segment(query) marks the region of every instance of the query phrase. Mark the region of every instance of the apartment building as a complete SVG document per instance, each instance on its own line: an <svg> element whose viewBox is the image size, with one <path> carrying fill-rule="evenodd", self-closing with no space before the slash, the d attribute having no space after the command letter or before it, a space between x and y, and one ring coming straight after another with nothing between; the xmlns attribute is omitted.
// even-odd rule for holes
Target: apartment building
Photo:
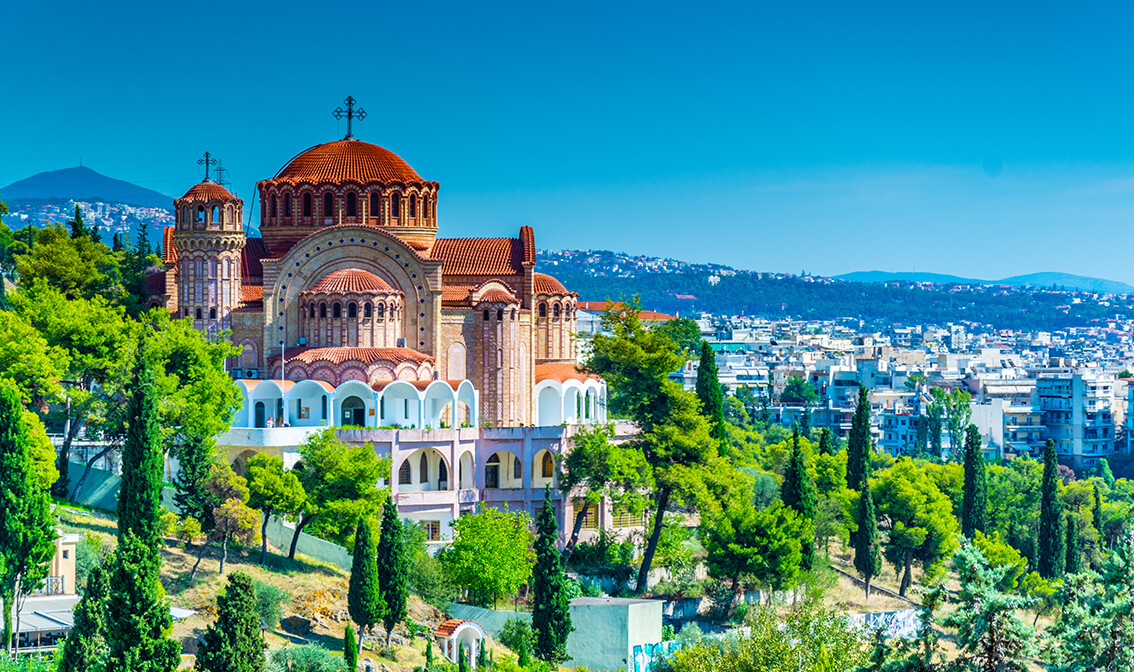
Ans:
<svg viewBox="0 0 1134 672"><path fill-rule="evenodd" d="M1061 370L1038 372L1036 379L1036 393L1039 411L1046 430L1044 439L1053 439L1058 457L1075 468L1096 466L1100 457L1108 457L1116 452L1115 431L1112 410L1115 381L1113 375L1091 371L1074 371Z"/></svg>

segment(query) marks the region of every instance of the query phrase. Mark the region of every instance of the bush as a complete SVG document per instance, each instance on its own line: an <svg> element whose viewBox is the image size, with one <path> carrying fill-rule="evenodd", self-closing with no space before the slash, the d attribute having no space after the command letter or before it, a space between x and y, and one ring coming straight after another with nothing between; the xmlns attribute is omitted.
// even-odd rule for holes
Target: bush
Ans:
<svg viewBox="0 0 1134 672"><path fill-rule="evenodd" d="M527 620L515 617L507 619L502 628L498 639L501 643L514 652L519 652L521 641L526 639L528 644L529 651L534 647L534 634L531 629L530 624Z"/></svg>
<svg viewBox="0 0 1134 672"><path fill-rule="evenodd" d="M677 634L675 639L683 644L687 646L699 643L703 638L702 632L696 623L686 623Z"/></svg>
<svg viewBox="0 0 1134 672"><path fill-rule="evenodd" d="M271 651L265 672L346 672L345 664L342 656L316 645L303 645Z"/></svg>
<svg viewBox="0 0 1134 672"><path fill-rule="evenodd" d="M632 540L628 538L619 541L613 532L601 529L598 535L593 541L579 543L575 548L569 560L570 567L585 570L585 573L612 578L622 581L627 580L632 573L632 565L634 561L636 548Z"/></svg>
<svg viewBox="0 0 1134 672"><path fill-rule="evenodd" d="M258 615L267 628L274 629L278 626L283 614L283 604L290 600L290 594L278 587L257 580L253 582L254 596Z"/></svg>
<svg viewBox="0 0 1134 672"><path fill-rule="evenodd" d="M93 568L102 564L109 550L104 543L102 537L92 532L86 532L76 546L75 559L75 589L81 593L85 588L87 577Z"/></svg>
<svg viewBox="0 0 1134 672"><path fill-rule="evenodd" d="M453 600L457 597L458 591L443 573L439 560L428 553L426 542L426 533L419 523L406 520L404 524L406 546L410 567L409 578L411 591L433 606L443 611L447 610Z"/></svg>
<svg viewBox="0 0 1134 672"><path fill-rule="evenodd" d="M54 672L57 667L55 656L53 654L42 656L30 654L25 654L13 661L4 656L0 656L0 672Z"/></svg>

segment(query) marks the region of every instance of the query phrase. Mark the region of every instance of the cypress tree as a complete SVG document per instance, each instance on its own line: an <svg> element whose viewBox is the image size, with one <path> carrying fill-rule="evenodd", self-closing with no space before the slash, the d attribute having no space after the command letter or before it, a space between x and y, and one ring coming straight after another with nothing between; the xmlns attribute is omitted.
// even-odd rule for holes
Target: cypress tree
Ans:
<svg viewBox="0 0 1134 672"><path fill-rule="evenodd" d="M866 388L860 385L858 403L852 419L852 424L848 438L848 449L847 482L848 488L861 491L865 488L869 474L869 466L871 443L870 410L869 399Z"/></svg>
<svg viewBox="0 0 1134 672"><path fill-rule="evenodd" d="M1103 534L1102 505L1100 491L1096 483L1094 487L1094 504L1092 510L1092 522L1099 536L1101 544L1104 538Z"/></svg>
<svg viewBox="0 0 1134 672"><path fill-rule="evenodd" d="M229 575L226 590L217 597L217 621L209 626L203 638L202 646L196 660L196 669L210 672L263 672L266 662L264 653L266 646L261 629L261 621L258 611L251 578L245 573L235 572Z"/></svg>
<svg viewBox="0 0 1134 672"><path fill-rule="evenodd" d="M468 672L468 666L467 653L464 644L460 642L458 650L458 672Z"/></svg>
<svg viewBox="0 0 1134 672"><path fill-rule="evenodd" d="M1098 466L1099 474L1100 476L1108 487L1113 487L1115 480L1113 473L1106 458L1100 458Z"/></svg>
<svg viewBox="0 0 1134 672"><path fill-rule="evenodd" d="M207 533L212 531L215 525L213 518L214 501L213 497L204 486L209 479L212 467L217 461L211 442L201 437L193 437L177 448L177 454L179 466L178 473L173 482L174 492L173 498L183 517L193 518L201 523L202 531Z"/></svg>
<svg viewBox="0 0 1134 672"><path fill-rule="evenodd" d="M875 509L870 488L865 487L860 498L858 510L858 531L855 535L854 542L855 553L854 560L854 566L864 579L866 599L869 600L871 581L881 570L881 555L879 547L878 532Z"/></svg>
<svg viewBox="0 0 1134 672"><path fill-rule="evenodd" d="M809 440L811 439L811 403L809 402L805 404L804 412L801 417L800 427L799 430L802 435Z"/></svg>
<svg viewBox="0 0 1134 672"><path fill-rule="evenodd" d="M488 670L486 648L482 640L477 652L477 669L482 670Z"/></svg>
<svg viewBox="0 0 1134 672"><path fill-rule="evenodd" d="M160 515L161 507L160 496L163 472L163 454L159 424L157 401L155 397L155 378L147 357L148 348L144 336L139 339L133 376L127 395L127 430L122 449L121 476L117 507L119 536L129 532L156 554L159 548L161 524Z"/></svg>
<svg viewBox="0 0 1134 672"><path fill-rule="evenodd" d="M929 420L927 416L923 415L918 415L916 421L916 431L914 447L914 456L925 456L928 452Z"/></svg>
<svg viewBox="0 0 1134 672"><path fill-rule="evenodd" d="M964 476L961 526L963 536L972 540L976 531L985 532L987 523L987 482L986 465L981 448L981 437L979 431L975 425L970 424L966 429L964 447Z"/></svg>
<svg viewBox="0 0 1134 672"><path fill-rule="evenodd" d="M529 667L530 663L529 649L528 644L528 637L521 637L518 654L518 664L520 667L525 669Z"/></svg>
<svg viewBox="0 0 1134 672"><path fill-rule="evenodd" d="M345 628L344 643L344 661L347 672L356 672L358 665L358 646L355 639L354 630L349 621ZM430 661L427 660L426 669L429 669Z"/></svg>
<svg viewBox="0 0 1134 672"><path fill-rule="evenodd" d="M425 668L427 672L432 669L434 661L433 659L432 640L431 638L427 638L426 648L424 654L425 664Z"/></svg>
<svg viewBox="0 0 1134 672"><path fill-rule="evenodd" d="M127 530L119 534L118 546L110 561L109 594L107 601L107 663L104 672L172 672L178 668L180 661L180 643L167 637L172 628L172 619L160 578L161 559L156 550Z"/></svg>
<svg viewBox="0 0 1134 672"><path fill-rule="evenodd" d="M383 622L386 632L387 647L389 647L393 629L397 624L405 619L407 614L408 582L408 559L406 555L404 527L398 517L395 504L391 499L387 499L383 508L381 535L377 548L377 570L381 599L384 604Z"/></svg>
<svg viewBox="0 0 1134 672"><path fill-rule="evenodd" d="M801 518L807 521L814 520L816 502L815 485L808 471L799 442L799 428L793 428L792 451L785 469L781 492L781 498L784 504L799 513ZM809 538L801 541L801 566L806 570L812 569L814 558L814 542Z"/></svg>
<svg viewBox="0 0 1134 672"><path fill-rule="evenodd" d="M77 203L75 206L75 212L73 220L69 222L71 230L71 238L74 239L80 238L88 236L88 232L85 226L80 208Z"/></svg>
<svg viewBox="0 0 1134 672"><path fill-rule="evenodd" d="M702 341L700 359L697 373L696 386L696 393L701 402L703 415L710 421L710 433L720 444L722 448L726 445L727 439L723 409L723 397L718 377L718 370L715 361L715 355L707 341Z"/></svg>
<svg viewBox="0 0 1134 672"><path fill-rule="evenodd" d="M823 427L820 431L819 438L818 453L825 455L833 455L834 451L832 437L830 430L826 427Z"/></svg>
<svg viewBox="0 0 1134 672"><path fill-rule="evenodd" d="M108 594L108 586L102 565L96 565L89 573L82 598L74 609L73 626L63 644L59 659L58 672L83 672L100 669L102 664L106 645L106 618L105 613Z"/></svg>
<svg viewBox="0 0 1134 672"><path fill-rule="evenodd" d="M361 641L367 629L381 622L385 609L380 590L380 582L369 522L364 515L359 521L356 530L351 573L348 585L348 612L352 620L358 625L359 641L358 649L361 649Z"/></svg>
<svg viewBox="0 0 1134 672"><path fill-rule="evenodd" d="M1055 579L1063 573L1065 558L1063 531L1063 511L1058 492L1058 464L1053 440L1047 439L1044 455L1044 468L1041 489L1041 504L1039 528L1038 559L1038 571L1043 578Z"/></svg>
<svg viewBox="0 0 1134 672"><path fill-rule="evenodd" d="M123 245L119 233L115 232L112 237L112 251L117 253L123 251Z"/></svg>
<svg viewBox="0 0 1134 672"><path fill-rule="evenodd" d="M566 576L561 563L561 555L555 546L558 535L558 530L552 505L549 488L545 488L544 504L537 520L537 537L535 543L536 561L531 581L533 596L532 625L535 640L534 645L536 657L548 663L557 664L567 659L566 648L568 637L573 628L569 612L570 600L566 591Z"/></svg>
<svg viewBox="0 0 1134 672"><path fill-rule="evenodd" d="M1065 545L1066 551L1065 568L1065 572L1069 574L1076 574L1082 571L1082 554L1079 541L1078 527L1072 513L1068 513L1065 518L1066 524L1066 541Z"/></svg>

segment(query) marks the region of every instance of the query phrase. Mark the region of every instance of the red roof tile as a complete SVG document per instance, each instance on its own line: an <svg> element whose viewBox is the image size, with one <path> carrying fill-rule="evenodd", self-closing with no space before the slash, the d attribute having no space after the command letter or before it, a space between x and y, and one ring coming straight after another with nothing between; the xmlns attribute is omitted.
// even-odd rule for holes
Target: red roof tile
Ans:
<svg viewBox="0 0 1134 672"><path fill-rule="evenodd" d="M434 635L438 637L450 637L460 624L467 622L463 619L448 619L441 624L438 628L434 630Z"/></svg>
<svg viewBox="0 0 1134 672"><path fill-rule="evenodd" d="M403 159L392 152L373 144L355 140L340 140L314 146L295 157L276 174L273 180L292 183L305 182L317 183L326 181L337 182L353 180L364 183L372 181L389 182L425 182Z"/></svg>
<svg viewBox="0 0 1134 672"><path fill-rule="evenodd" d="M242 252L241 265L241 276L244 284L262 284L263 269L261 259L270 258L270 254L262 238L247 238Z"/></svg>
<svg viewBox="0 0 1134 672"><path fill-rule="evenodd" d="M536 262L536 251L534 239L534 229L530 226L522 226L520 232L520 239L523 247L524 263L534 265Z"/></svg>
<svg viewBox="0 0 1134 672"><path fill-rule="evenodd" d="M549 275L541 273L535 273L533 278L534 294L567 294L569 293L565 286L553 277Z"/></svg>
<svg viewBox="0 0 1134 672"><path fill-rule="evenodd" d="M625 304L617 303L580 301L576 305L577 309L589 312L604 312L610 306L616 309L621 307ZM641 310L639 314L639 319L645 321L666 321L676 319L674 316L650 310Z"/></svg>
<svg viewBox="0 0 1134 672"><path fill-rule="evenodd" d="M387 283L377 276L364 270L351 268L333 272L321 279L312 288L305 290L303 294L389 293L395 291Z"/></svg>
<svg viewBox="0 0 1134 672"><path fill-rule="evenodd" d="M172 244L172 240L175 227L171 226L163 228L162 253L162 260L164 264L171 265L176 264L177 260L177 256L176 247Z"/></svg>
<svg viewBox="0 0 1134 672"><path fill-rule="evenodd" d="M166 290L166 271L162 270L148 274L145 279L146 291L148 295L164 295Z"/></svg>
<svg viewBox="0 0 1134 672"><path fill-rule="evenodd" d="M326 362L337 364L348 361L358 361L368 365L380 362L388 362L396 365L406 362L419 364L433 361L432 357L408 348L362 348L340 347L303 347L287 350L287 361L309 364L317 362ZM279 360L277 354L271 361Z"/></svg>
<svg viewBox="0 0 1134 672"><path fill-rule="evenodd" d="M263 297L263 285L246 285L242 284L241 289L240 302L247 302L262 301Z"/></svg>
<svg viewBox="0 0 1134 672"><path fill-rule="evenodd" d="M594 379L598 381L599 377L593 374L589 374L578 371L574 364L565 362L563 363L553 363L537 364L535 367L535 381L538 382L545 380L554 380L562 383L568 380L586 381L588 379Z"/></svg>
<svg viewBox="0 0 1134 672"><path fill-rule="evenodd" d="M458 238L454 239L437 239L429 256L443 261L442 272L447 275L518 275L524 272L525 254L521 239L503 238Z"/></svg>
<svg viewBox="0 0 1134 672"><path fill-rule="evenodd" d="M212 181L205 181L197 184L190 188L179 200L207 201L214 200L237 200L226 188Z"/></svg>
<svg viewBox="0 0 1134 672"><path fill-rule="evenodd" d="M518 299L509 292L503 289L493 288L485 292L481 297L480 302L501 303L518 303Z"/></svg>
<svg viewBox="0 0 1134 672"><path fill-rule="evenodd" d="M457 304L466 303L475 287L471 285L443 285L442 290L442 304Z"/></svg>

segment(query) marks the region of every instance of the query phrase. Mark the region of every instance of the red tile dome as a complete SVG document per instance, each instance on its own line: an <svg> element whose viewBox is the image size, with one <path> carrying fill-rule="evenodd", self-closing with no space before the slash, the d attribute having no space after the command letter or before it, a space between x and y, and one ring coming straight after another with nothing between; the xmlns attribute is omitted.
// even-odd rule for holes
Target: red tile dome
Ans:
<svg viewBox="0 0 1134 672"><path fill-rule="evenodd" d="M535 294L547 294L551 295L568 294L568 291L563 284L553 277L549 275L541 273L535 273L533 277L533 290Z"/></svg>
<svg viewBox="0 0 1134 672"><path fill-rule="evenodd" d="M393 152L373 144L355 140L340 140L317 145L307 150L295 157L276 174L273 180L281 182L337 182L352 180L362 183L374 181L385 182L425 182L410 165Z"/></svg>
<svg viewBox="0 0 1134 672"><path fill-rule="evenodd" d="M206 181L197 184L190 188L180 200L206 201L219 200L236 200L234 196L224 187L217 183L210 181Z"/></svg>
<svg viewBox="0 0 1134 672"><path fill-rule="evenodd" d="M358 269L345 269L333 272L319 280L312 288L305 290L304 294L342 294L389 293L395 291L390 285L374 274Z"/></svg>

